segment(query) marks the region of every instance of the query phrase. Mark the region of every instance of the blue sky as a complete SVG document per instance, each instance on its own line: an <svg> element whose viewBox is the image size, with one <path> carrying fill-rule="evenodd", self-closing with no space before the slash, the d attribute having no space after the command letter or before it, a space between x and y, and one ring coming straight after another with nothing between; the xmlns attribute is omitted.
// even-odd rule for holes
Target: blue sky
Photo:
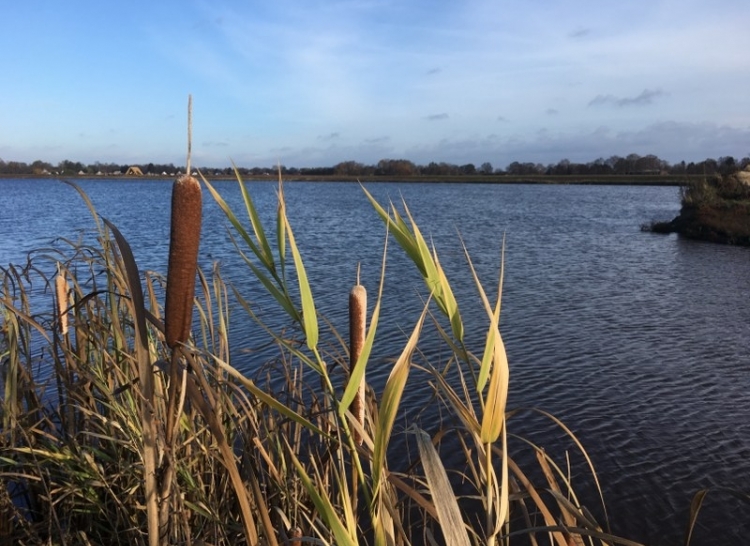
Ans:
<svg viewBox="0 0 750 546"><path fill-rule="evenodd" d="M750 3L746 0L592 0L436 1L374 0L256 2L251 0L98 2L44 0L4 4L0 51L4 76L0 85L0 158L6 161L160 162L185 163L187 96L193 94L193 163L206 166L228 166L231 160L242 166L329 166L348 159L370 164L384 158L405 158L421 164L437 161L505 166L512 161L554 163L564 158L584 162L613 155L653 153L671 162L750 155Z"/></svg>

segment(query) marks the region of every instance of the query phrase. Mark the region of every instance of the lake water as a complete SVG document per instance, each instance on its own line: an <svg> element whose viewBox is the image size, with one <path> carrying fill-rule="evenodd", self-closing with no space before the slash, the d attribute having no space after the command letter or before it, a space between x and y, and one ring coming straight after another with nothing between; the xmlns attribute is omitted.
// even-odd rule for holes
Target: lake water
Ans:
<svg viewBox="0 0 750 546"><path fill-rule="evenodd" d="M682 538L693 493L702 488L729 487L750 493L750 249L719 246L641 232L641 223L674 218L679 208L677 189L662 187L376 183L367 187L381 203L405 200L425 236L434 242L469 326L482 323L483 313L460 245L463 240L489 293L497 285L502 237L506 236L505 278L501 327L511 366L510 407L539 407L558 416L581 438L600 474L613 532L650 544L679 544ZM386 231L356 183L289 183L285 185L288 213L304 258L319 310L343 327L348 292L356 277L357 262L362 265L362 282L375 299ZM94 225L79 195L69 186L55 180L0 180L4 205L0 223L0 265L23 262L27 251L48 245L54 237L74 238ZM114 222L129 241L141 268L165 272L169 229L170 182L148 180L80 180L99 213ZM377 388L390 371L388 361L414 326L425 287L393 240L389 245L383 314L370 379ZM261 308L268 301L237 258L226 232L227 222L206 192L200 261L205 267L220 261L224 275ZM750 509L723 492L708 496L692 544L740 544L750 533ZM237 368L253 368L239 349L253 346L257 329L236 309L231 334ZM268 228L272 228L276 207L275 184L252 183L248 186ZM509 431L555 440L544 421L526 412L510 420ZM406 410L417 413L430 391L423 377L413 376ZM218 190L242 212L236 182L217 182ZM484 334L484 326L468 330L468 344L478 348ZM432 361L440 362L441 350L426 343L421 348ZM422 414L423 426L430 427L429 414Z"/></svg>

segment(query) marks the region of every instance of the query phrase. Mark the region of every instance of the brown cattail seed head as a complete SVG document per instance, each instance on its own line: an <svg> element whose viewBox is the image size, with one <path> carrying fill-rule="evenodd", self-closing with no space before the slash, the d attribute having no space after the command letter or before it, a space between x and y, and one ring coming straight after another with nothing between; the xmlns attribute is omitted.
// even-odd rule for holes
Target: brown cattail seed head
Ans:
<svg viewBox="0 0 750 546"><path fill-rule="evenodd" d="M60 325L60 331L63 336L68 333L68 317L67 313L68 303L68 289L69 287L65 276L63 272L59 271L56 277L55 283L56 287L56 296Z"/></svg>
<svg viewBox="0 0 750 546"><path fill-rule="evenodd" d="M200 184L193 176L185 175L177 179L173 184L171 210L171 226L165 309L165 335L168 346L172 348L179 343L185 343L188 339L192 323L192 313L200 236L202 211L202 201Z"/></svg>
<svg viewBox="0 0 750 546"><path fill-rule="evenodd" d="M365 344L366 332L367 298L367 294L365 288L358 284L351 289L349 297L350 354L350 373L354 371L355 366ZM365 383L365 377L363 376L351 406L352 413L353 413L360 425L364 426L364 417L365 403L364 399ZM355 431L354 438L358 445L361 445L362 441L361 435Z"/></svg>

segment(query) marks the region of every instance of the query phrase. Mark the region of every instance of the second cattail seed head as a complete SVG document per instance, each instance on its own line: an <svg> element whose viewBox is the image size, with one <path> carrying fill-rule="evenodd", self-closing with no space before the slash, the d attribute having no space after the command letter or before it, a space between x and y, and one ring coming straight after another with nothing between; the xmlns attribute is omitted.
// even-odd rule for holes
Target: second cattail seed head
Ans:
<svg viewBox="0 0 750 546"><path fill-rule="evenodd" d="M350 374L352 373L361 354L365 343L366 335L367 297L366 289L362 285L358 284L351 289L349 296L350 354ZM364 428L365 406L365 378L364 373L358 387L356 395L351 405L351 410L360 425ZM354 437L357 444L361 445L363 440L360 434L355 430Z"/></svg>

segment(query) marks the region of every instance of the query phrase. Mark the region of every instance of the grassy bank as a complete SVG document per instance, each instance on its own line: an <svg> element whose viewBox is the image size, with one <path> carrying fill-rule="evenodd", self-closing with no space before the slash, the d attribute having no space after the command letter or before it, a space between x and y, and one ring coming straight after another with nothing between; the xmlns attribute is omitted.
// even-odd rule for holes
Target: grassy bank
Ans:
<svg viewBox="0 0 750 546"><path fill-rule="evenodd" d="M567 456L520 439L521 453L508 450L513 421L523 414L506 407L510 370L499 327L503 272L489 290L473 275L485 314L485 344L474 347L466 345L460 307L434 249L428 245L405 205L380 204L364 191L385 229L422 275L431 296L393 359L389 377L378 393L366 381L371 349L379 343L378 324L389 248L384 248L380 286L360 287L353 262L351 279L341 279L341 305L350 300L350 332L336 332L317 311L280 184L275 229L267 231L243 182L243 219L207 181L187 179L173 186L171 242L167 276L139 270L137 259L115 225L99 218L84 193L78 190L90 208L97 242L63 241L61 246L32 253L27 264L7 266L0 277L0 353L3 362L0 447L0 544L304 544L577 544L634 544L610 534L603 500L584 507L570 475L586 473L586 485L601 491L593 466L572 433L553 417L539 411L583 453L584 469L569 469ZM220 270L202 271L195 266L200 200L205 192L222 207L249 272L274 302L286 328L269 329L250 301L222 279ZM250 362L254 375L239 373L228 344L232 310L248 314L278 354L272 361ZM418 422L397 423L401 402L417 372L433 387L436 421L426 429ZM419 354L425 321L434 321L443 359L427 363ZM442 460L449 449L451 458L461 464L447 469ZM390 449L396 439L412 447L406 452Z"/></svg>
<svg viewBox="0 0 750 546"><path fill-rule="evenodd" d="M735 173L727 176L695 180L681 189L681 207L680 214L670 222L656 222L644 228L657 233L678 233L688 238L712 242L745 246L750 246L750 184L745 173Z"/></svg>

